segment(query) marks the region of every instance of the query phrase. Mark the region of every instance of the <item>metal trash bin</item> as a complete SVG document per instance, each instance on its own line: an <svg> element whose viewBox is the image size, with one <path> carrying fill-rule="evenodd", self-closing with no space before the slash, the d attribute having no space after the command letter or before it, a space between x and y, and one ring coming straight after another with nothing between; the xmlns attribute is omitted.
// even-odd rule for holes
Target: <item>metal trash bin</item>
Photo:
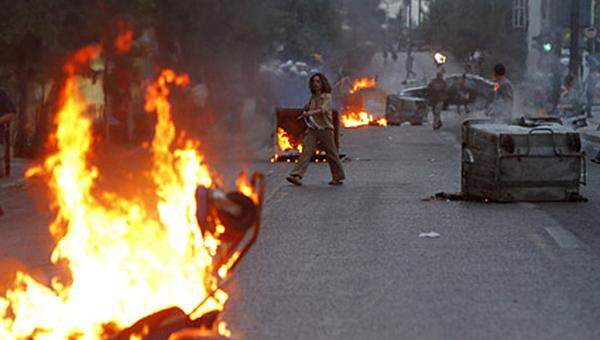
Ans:
<svg viewBox="0 0 600 340"><path fill-rule="evenodd" d="M463 123L462 130L463 141L462 148L462 195L467 198L504 202L529 201L533 202L548 201L572 201L581 199L579 192L581 184L585 184L586 174L586 166L585 155L582 149L579 133L569 127L552 122L534 122L528 125L495 123L490 120L469 120Z"/></svg>
<svg viewBox="0 0 600 340"><path fill-rule="evenodd" d="M302 113L304 109L288 108L277 108L276 111L275 138L274 142L275 146L275 153L270 162L294 162L298 160L299 156L299 152L296 150L282 150L279 148L278 137L278 132L281 128L285 132L294 146L298 145L302 145L302 139L307 126L303 119L297 119ZM334 110L333 113L334 133L336 145L339 153L340 147L340 128L339 115L338 111ZM313 162L325 162L326 160L324 152L318 151L318 149L312 159Z"/></svg>

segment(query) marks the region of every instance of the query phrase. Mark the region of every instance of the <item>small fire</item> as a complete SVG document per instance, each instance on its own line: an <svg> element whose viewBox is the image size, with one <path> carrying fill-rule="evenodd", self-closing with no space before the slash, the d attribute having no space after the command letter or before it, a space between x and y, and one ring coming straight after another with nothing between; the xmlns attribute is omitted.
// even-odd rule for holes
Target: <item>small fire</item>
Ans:
<svg viewBox="0 0 600 340"><path fill-rule="evenodd" d="M303 148L302 144L293 142L291 137L289 135L283 128L279 127L277 130L277 142L279 149L279 151L285 152L294 151L294 150L299 152L300 153L302 152Z"/></svg>
<svg viewBox="0 0 600 340"><path fill-rule="evenodd" d="M114 42L115 47L118 52L124 53L128 52L131 48L133 43L133 32L130 30L120 34L115 40L115 44Z"/></svg>
<svg viewBox="0 0 600 340"><path fill-rule="evenodd" d="M371 125L387 127L388 123L385 118L376 118L372 115L365 111L357 112L346 112L341 118L341 123L343 127L348 128L354 128Z"/></svg>
<svg viewBox="0 0 600 340"><path fill-rule="evenodd" d="M353 83L353 87L350 91L351 95L361 90L377 88L377 82L375 78L361 78L356 80Z"/></svg>
<svg viewBox="0 0 600 340"><path fill-rule="evenodd" d="M283 128L279 127L277 130L276 138L277 142L277 149L274 156L271 159L271 163L275 162L280 158L282 154L287 153L296 153L301 154L303 150L303 146L302 143L295 141Z"/></svg>
<svg viewBox="0 0 600 340"><path fill-rule="evenodd" d="M242 171L238 177L236 181L236 186L239 192L243 194L245 196L251 199L255 204L259 204L259 198L257 193L255 192L254 187L248 180L247 173L246 171Z"/></svg>
<svg viewBox="0 0 600 340"><path fill-rule="evenodd" d="M42 175L48 178L48 184L53 196L57 216L49 228L57 243L51 256L52 264L66 263L70 273L68 281L55 277L48 283L40 282L24 272L17 272L15 285L0 300L0 339L91 339L106 338L107 329L119 330L129 326L141 318L163 309L176 306L188 313L194 311L197 304L206 298L207 303L193 313L192 318L197 318L210 311L222 309L228 297L224 291L217 289L217 279L213 262L214 247L219 245L218 234L202 233L196 218L195 190L198 186L213 187L213 180L195 141L187 140L177 143L177 132L171 117L171 106L168 99L171 86L185 86L189 81L188 77L168 70L162 72L155 83L147 88L145 110L157 116L156 131L150 147L152 162L151 168L141 170L152 179L156 201L146 197L126 198L115 192L104 192L95 185L102 170L90 164L89 158L92 151L92 122L85 112L86 102L78 90L75 79L76 69L87 64L100 54L100 47L88 47L77 52L65 68L67 79L61 95L61 104L55 120L56 128L51 137L55 150L43 164L28 171L27 176ZM255 200L255 194L243 175L238 184L245 195ZM231 333L223 323L218 329L224 336Z"/></svg>

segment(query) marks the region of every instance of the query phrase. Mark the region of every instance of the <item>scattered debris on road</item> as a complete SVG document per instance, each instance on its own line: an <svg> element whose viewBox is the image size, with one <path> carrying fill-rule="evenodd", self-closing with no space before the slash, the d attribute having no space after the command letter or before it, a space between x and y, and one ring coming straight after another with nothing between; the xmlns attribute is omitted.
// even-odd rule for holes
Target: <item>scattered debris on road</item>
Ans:
<svg viewBox="0 0 600 340"><path fill-rule="evenodd" d="M424 233L420 233L419 236L419 238L439 238L441 235L439 233L431 231L431 232Z"/></svg>

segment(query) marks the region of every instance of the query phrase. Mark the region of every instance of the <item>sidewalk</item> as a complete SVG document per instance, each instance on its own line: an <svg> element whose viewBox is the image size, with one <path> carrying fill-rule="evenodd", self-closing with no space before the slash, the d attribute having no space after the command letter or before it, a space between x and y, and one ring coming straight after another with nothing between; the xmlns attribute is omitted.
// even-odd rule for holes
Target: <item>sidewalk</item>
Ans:
<svg viewBox="0 0 600 340"><path fill-rule="evenodd" d="M7 177L0 177L0 189L3 189L20 186L25 183L24 174L31 164L31 160L27 159L19 158L15 158L11 160L11 175Z"/></svg>

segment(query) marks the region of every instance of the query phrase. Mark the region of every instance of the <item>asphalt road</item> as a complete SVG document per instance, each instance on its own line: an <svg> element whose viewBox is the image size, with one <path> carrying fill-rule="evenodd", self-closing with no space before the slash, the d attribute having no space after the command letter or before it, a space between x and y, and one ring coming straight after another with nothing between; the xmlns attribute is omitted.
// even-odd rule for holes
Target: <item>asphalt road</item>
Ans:
<svg viewBox="0 0 600 340"><path fill-rule="evenodd" d="M438 133L427 127L406 127L374 128L345 131L343 138L344 150L353 160L345 164L349 178L343 187L333 188L326 185L329 175L326 164L312 165L302 187L293 187L282 182L288 165L274 165L276 172L271 177L268 203L265 209L262 235L237 274L226 316L234 332L248 339L600 339L600 227L597 214L600 209L600 167L589 168L589 183L582 193L591 199L589 203L509 204L489 204L439 201L423 202L423 198L440 191L459 192L459 145L455 139L457 119L448 117L446 128ZM441 234L437 239L419 239L419 233L432 231Z"/></svg>
<svg viewBox="0 0 600 340"><path fill-rule="evenodd" d="M343 187L328 187L329 175L326 164L312 164L303 187L292 187L283 180L291 166L287 164L269 164L267 154L256 158L250 167L267 173L267 200L263 215L262 231L257 243L234 274L224 317L236 338L247 339L600 339L600 166L589 163L588 185L581 192L591 200L587 203L495 204L438 201L426 202L421 200L439 191L458 192L460 188L458 132L460 121L454 113L446 112L444 129L435 133L428 127L404 127L372 128L343 131L342 148L352 161L345 162L348 179ZM40 185L30 184L25 187L0 188L0 204L7 213L0 218L0 263L3 273L14 267L25 266L38 275L52 273L49 256L53 243L47 232L49 215ZM396 86L401 61L393 68L383 67L380 79L389 86ZM439 232L437 239L419 238L420 232ZM232 177L240 166L230 168ZM394 73L396 78L384 76Z"/></svg>
<svg viewBox="0 0 600 340"><path fill-rule="evenodd" d="M328 187L329 174L326 164L312 164L302 187L289 186L283 179L291 165L257 161L253 167L268 174L267 197L260 238L239 268L229 292L231 296L224 315L236 337L251 339L600 339L600 225L597 220L600 209L600 166L590 164L588 184L581 193L590 199L589 203L491 204L421 200L439 191L459 192L459 144L456 138L459 121L454 113L446 113L444 129L436 133L428 127L398 127L345 130L342 139L343 150L351 160L345 163L348 179L343 187ZM48 258L53 244L47 232L48 214L38 185L1 189L0 202L7 212L0 220L0 255L4 271L16 264L5 259L16 259L38 275L52 273ZM442 235L436 239L419 238L420 233L433 231Z"/></svg>

